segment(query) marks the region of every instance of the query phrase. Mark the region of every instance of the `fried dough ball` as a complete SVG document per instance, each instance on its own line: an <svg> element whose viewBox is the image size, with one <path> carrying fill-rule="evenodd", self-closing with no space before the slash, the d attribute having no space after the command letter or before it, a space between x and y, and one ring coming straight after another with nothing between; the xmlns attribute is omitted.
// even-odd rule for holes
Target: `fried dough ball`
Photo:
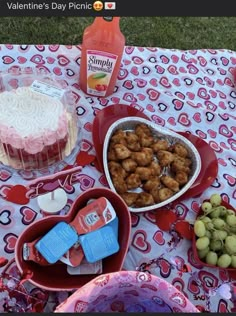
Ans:
<svg viewBox="0 0 236 316"><path fill-rule="evenodd" d="M139 175L140 179L143 181L148 180L151 176L152 174L152 170L151 169L147 167L142 167L140 166L136 168L135 173Z"/></svg>
<svg viewBox="0 0 236 316"><path fill-rule="evenodd" d="M161 166L163 167L168 166L174 161L174 157L173 153L170 152L165 150L159 150L157 153L157 157Z"/></svg>
<svg viewBox="0 0 236 316"><path fill-rule="evenodd" d="M114 161L110 161L109 163L108 161L108 168L110 173L113 179L114 178L118 177L125 178L127 174L125 170L124 170L120 164L120 163Z"/></svg>
<svg viewBox="0 0 236 316"><path fill-rule="evenodd" d="M127 143L127 148L132 151L137 152L141 150L141 146L139 142L135 142L131 143Z"/></svg>
<svg viewBox="0 0 236 316"><path fill-rule="evenodd" d="M131 156L131 152L125 145L121 144L115 144L114 147L115 153L117 158L121 160L125 159Z"/></svg>
<svg viewBox="0 0 236 316"><path fill-rule="evenodd" d="M150 193L145 192L142 192L138 193L138 196L136 200L135 205L137 207L143 207L153 205L155 203L153 197Z"/></svg>
<svg viewBox="0 0 236 316"><path fill-rule="evenodd" d="M126 137L126 133L121 129L118 129L111 137L111 143L116 144L120 144L127 145Z"/></svg>
<svg viewBox="0 0 236 316"><path fill-rule="evenodd" d="M149 135L144 134L140 136L139 139L140 145L143 147L148 147L152 145L154 141L154 140L153 136L149 136Z"/></svg>
<svg viewBox="0 0 236 316"><path fill-rule="evenodd" d="M123 160L122 160L121 164L123 168L126 172L131 173L135 171L137 166L137 162L134 160L130 158L128 158Z"/></svg>
<svg viewBox="0 0 236 316"><path fill-rule="evenodd" d="M141 146L139 142L139 138L138 135L137 135L133 132L127 131L126 134L127 146L130 150L135 151L139 151L141 148Z"/></svg>
<svg viewBox="0 0 236 316"><path fill-rule="evenodd" d="M163 184L168 188L175 192L178 192L180 190L179 185L179 184L176 180L169 176L165 175L162 175L160 179Z"/></svg>
<svg viewBox="0 0 236 316"><path fill-rule="evenodd" d="M113 145L110 145L108 149L107 156L108 161L116 161L117 159L115 149L114 151Z"/></svg>
<svg viewBox="0 0 236 316"><path fill-rule="evenodd" d="M137 198L138 197L138 193L134 192L124 192L126 193L122 193L121 196L127 205L128 206L134 206Z"/></svg>
<svg viewBox="0 0 236 316"><path fill-rule="evenodd" d="M168 142L165 140L158 139L160 140L155 140L153 144L152 143L151 147L156 154L159 150L167 150L169 146Z"/></svg>
<svg viewBox="0 0 236 316"><path fill-rule="evenodd" d="M174 193L171 189L167 188L161 188L159 191L159 202L162 202L166 200L172 196L174 195Z"/></svg>
<svg viewBox="0 0 236 316"><path fill-rule="evenodd" d="M183 172L187 174L190 174L191 170L190 167L186 166L184 162L182 161L184 160L179 159L175 159L171 164L171 169L174 173Z"/></svg>
<svg viewBox="0 0 236 316"><path fill-rule="evenodd" d="M173 152L177 154L179 156L185 158L188 156L188 152L187 148L183 145L179 143L175 143L173 146Z"/></svg>
<svg viewBox="0 0 236 316"><path fill-rule="evenodd" d="M131 157L131 158L135 160L139 166L146 166L151 163L151 162L153 158L152 156L148 155L147 154L147 150L146 152L143 148L143 150L139 152L132 152Z"/></svg>
<svg viewBox="0 0 236 316"><path fill-rule="evenodd" d="M148 167L151 169L152 173L152 175L159 176L161 173L162 169L159 163L155 161L152 161Z"/></svg>
<svg viewBox="0 0 236 316"><path fill-rule="evenodd" d="M136 135L141 136L144 134L149 135L147 136L152 136L152 132L150 128L145 124L144 123L140 123L136 125L135 130Z"/></svg>
<svg viewBox="0 0 236 316"><path fill-rule="evenodd" d="M125 193L126 192L128 188L127 187L126 180L125 182L124 178L120 177L116 176L118 177L112 178L112 180L113 184L116 190L119 194Z"/></svg>
<svg viewBox="0 0 236 316"><path fill-rule="evenodd" d="M129 176L127 176L126 180L127 188L129 189L133 189L138 188L141 184L142 183L140 178L138 174L134 173L130 174Z"/></svg>
<svg viewBox="0 0 236 316"><path fill-rule="evenodd" d="M187 183L188 181L188 174L182 171L178 171L180 172L177 172L174 178L179 184L181 186Z"/></svg>
<svg viewBox="0 0 236 316"><path fill-rule="evenodd" d="M151 191L156 188L159 188L160 184L160 178L158 177L150 177L143 185L143 189L146 191L152 193L149 191Z"/></svg>

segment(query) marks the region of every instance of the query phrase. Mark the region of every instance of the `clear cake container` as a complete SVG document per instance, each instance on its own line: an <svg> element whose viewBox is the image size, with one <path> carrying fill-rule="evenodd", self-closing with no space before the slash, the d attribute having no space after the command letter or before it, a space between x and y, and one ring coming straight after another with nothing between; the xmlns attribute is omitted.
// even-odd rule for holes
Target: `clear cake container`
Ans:
<svg viewBox="0 0 236 316"><path fill-rule="evenodd" d="M67 85L65 81L56 79L52 75L43 73L40 71L33 71L30 67L20 71L14 71L14 67L12 71L0 73L0 162L15 169L30 170L44 169L56 163L64 160L72 154L75 150L79 151L80 147L81 135L81 128L76 111L75 97L71 88Z"/></svg>

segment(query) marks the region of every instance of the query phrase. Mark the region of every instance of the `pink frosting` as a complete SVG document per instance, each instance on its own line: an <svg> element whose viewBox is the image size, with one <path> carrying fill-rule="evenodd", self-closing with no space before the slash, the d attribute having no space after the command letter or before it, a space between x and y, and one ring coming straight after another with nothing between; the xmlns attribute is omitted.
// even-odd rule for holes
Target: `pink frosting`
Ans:
<svg viewBox="0 0 236 316"><path fill-rule="evenodd" d="M43 138L42 136L33 136L29 137L25 137L24 142L24 147L25 151L29 153L30 154L35 154L42 151L44 147Z"/></svg>
<svg viewBox="0 0 236 316"><path fill-rule="evenodd" d="M59 118L58 129L54 131L48 129L41 135L32 135L28 137L23 138L18 134L14 128L5 126L4 124L0 124L0 140L2 143L9 144L18 149L23 149L30 154L35 154L41 152L45 146L54 144L57 140L65 138L68 132L68 126L66 117L67 116L63 115Z"/></svg>

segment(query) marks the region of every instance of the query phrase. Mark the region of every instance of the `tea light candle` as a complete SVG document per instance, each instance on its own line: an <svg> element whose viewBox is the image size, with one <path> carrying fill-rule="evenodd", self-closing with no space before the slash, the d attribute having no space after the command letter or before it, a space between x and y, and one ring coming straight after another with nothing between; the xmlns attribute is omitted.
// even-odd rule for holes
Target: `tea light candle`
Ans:
<svg viewBox="0 0 236 316"><path fill-rule="evenodd" d="M37 202L42 212L48 214L56 214L61 210L63 209L67 202L67 196L66 192L63 189L59 188L49 193L44 194L37 197Z"/></svg>

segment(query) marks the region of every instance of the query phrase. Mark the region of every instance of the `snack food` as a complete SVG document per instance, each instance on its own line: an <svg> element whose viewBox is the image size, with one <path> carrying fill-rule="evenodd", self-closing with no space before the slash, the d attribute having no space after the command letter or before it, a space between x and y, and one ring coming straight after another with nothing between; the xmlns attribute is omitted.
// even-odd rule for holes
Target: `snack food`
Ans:
<svg viewBox="0 0 236 316"><path fill-rule="evenodd" d="M144 211L160 207L167 204L183 194L194 181L199 173L201 165L201 159L195 147L182 136L164 128L160 128L147 120L140 118L123 118L112 124L109 129L105 138L103 154L104 168L109 186L117 192L121 196L132 211Z"/></svg>
<svg viewBox="0 0 236 316"><path fill-rule="evenodd" d="M236 268L236 214L234 209L228 204L224 202L219 194L217 193L211 195L209 200L205 200L200 207L200 211L194 223L194 237L193 239L195 255L203 262L207 265L222 268L227 268L231 269Z"/></svg>
<svg viewBox="0 0 236 316"><path fill-rule="evenodd" d="M49 160L56 161L62 159L61 152L65 148L68 137L69 116L64 106L60 100L34 91L29 87L20 87L10 91L5 91L0 94L0 140L3 150L7 156L21 161L23 166L27 168L42 168Z"/></svg>

